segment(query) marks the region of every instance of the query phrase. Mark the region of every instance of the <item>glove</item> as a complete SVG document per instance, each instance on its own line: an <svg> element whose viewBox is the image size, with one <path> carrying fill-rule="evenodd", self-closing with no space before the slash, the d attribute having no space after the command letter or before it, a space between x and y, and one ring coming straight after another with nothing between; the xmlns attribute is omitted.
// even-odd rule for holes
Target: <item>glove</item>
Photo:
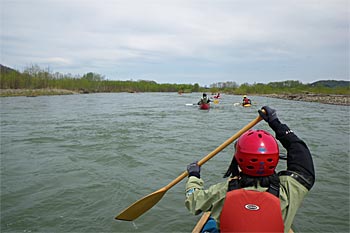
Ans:
<svg viewBox="0 0 350 233"><path fill-rule="evenodd" d="M277 115L276 110L271 108L268 106L263 106L261 110L258 110L259 115L268 123L270 124L271 123L275 120L278 119ZM261 111L264 110L265 110L266 113L264 113Z"/></svg>
<svg viewBox="0 0 350 233"><path fill-rule="evenodd" d="M278 118L276 112L276 110L271 108L268 106L263 106L262 109L264 109L266 113L265 115L262 111L263 110L258 110L259 114L269 125L275 132L276 134L276 138L280 140L282 138L286 135L294 132L292 131L291 131L287 125L281 123Z"/></svg>
<svg viewBox="0 0 350 233"><path fill-rule="evenodd" d="M189 173L188 177L193 176L198 177L196 178L200 178L200 166L198 165L198 161L197 161L190 163L187 167L188 175Z"/></svg>

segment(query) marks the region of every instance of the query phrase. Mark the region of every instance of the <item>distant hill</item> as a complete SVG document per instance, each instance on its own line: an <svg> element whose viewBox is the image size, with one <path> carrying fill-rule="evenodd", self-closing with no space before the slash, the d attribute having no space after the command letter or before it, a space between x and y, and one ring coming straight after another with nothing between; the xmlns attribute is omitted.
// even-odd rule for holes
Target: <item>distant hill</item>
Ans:
<svg viewBox="0 0 350 233"><path fill-rule="evenodd" d="M14 72L19 73L19 72L13 69L6 66L3 66L1 63L0 66L0 74Z"/></svg>
<svg viewBox="0 0 350 233"><path fill-rule="evenodd" d="M322 86L331 88L342 87L349 87L350 85L350 81L344 81L328 80L320 80L322 81L317 81L313 83L307 85L314 87L317 86Z"/></svg>

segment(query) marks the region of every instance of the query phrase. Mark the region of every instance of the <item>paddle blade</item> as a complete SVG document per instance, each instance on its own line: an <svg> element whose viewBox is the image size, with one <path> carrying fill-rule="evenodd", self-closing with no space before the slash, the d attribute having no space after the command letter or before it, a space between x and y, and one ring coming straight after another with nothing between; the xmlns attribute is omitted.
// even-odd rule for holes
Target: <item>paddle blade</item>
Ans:
<svg viewBox="0 0 350 233"><path fill-rule="evenodd" d="M137 201L124 210L118 215L114 219L128 221L132 221L137 218L144 213L154 206L163 196L166 192L168 190L163 188L153 193L152 193Z"/></svg>

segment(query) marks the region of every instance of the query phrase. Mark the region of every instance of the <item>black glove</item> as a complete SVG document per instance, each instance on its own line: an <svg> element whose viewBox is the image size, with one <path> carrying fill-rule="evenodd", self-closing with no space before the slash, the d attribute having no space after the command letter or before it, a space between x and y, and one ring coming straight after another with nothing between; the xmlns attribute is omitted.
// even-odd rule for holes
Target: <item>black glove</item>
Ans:
<svg viewBox="0 0 350 233"><path fill-rule="evenodd" d="M187 167L188 175L189 173L188 177L193 176L198 177L196 178L200 178L200 166L198 165L198 161L197 161L190 163Z"/></svg>
<svg viewBox="0 0 350 233"><path fill-rule="evenodd" d="M264 109L266 113L265 114L261 111L263 110L258 110L259 114L269 125L275 132L276 134L276 138L279 140L281 140L285 135L293 133L293 131L291 131L287 125L281 123L278 118L277 115L276 110L271 108L268 106L263 106L262 109Z"/></svg>
<svg viewBox="0 0 350 233"><path fill-rule="evenodd" d="M268 106L263 106L262 109L265 110L266 113L263 113L262 110L258 110L259 115L268 123L270 124L272 122L277 119L278 119L277 115L276 110L271 108Z"/></svg>

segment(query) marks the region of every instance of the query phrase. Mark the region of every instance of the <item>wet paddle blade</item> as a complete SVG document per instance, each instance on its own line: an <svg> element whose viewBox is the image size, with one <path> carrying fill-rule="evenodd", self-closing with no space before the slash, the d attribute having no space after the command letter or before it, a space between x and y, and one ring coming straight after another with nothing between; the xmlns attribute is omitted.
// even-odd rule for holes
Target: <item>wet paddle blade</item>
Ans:
<svg viewBox="0 0 350 233"><path fill-rule="evenodd" d="M167 190L163 188L153 193L152 193L137 201L124 210L118 215L114 219L128 221L132 221L137 218L141 215L143 214L155 205L163 196L166 192Z"/></svg>

